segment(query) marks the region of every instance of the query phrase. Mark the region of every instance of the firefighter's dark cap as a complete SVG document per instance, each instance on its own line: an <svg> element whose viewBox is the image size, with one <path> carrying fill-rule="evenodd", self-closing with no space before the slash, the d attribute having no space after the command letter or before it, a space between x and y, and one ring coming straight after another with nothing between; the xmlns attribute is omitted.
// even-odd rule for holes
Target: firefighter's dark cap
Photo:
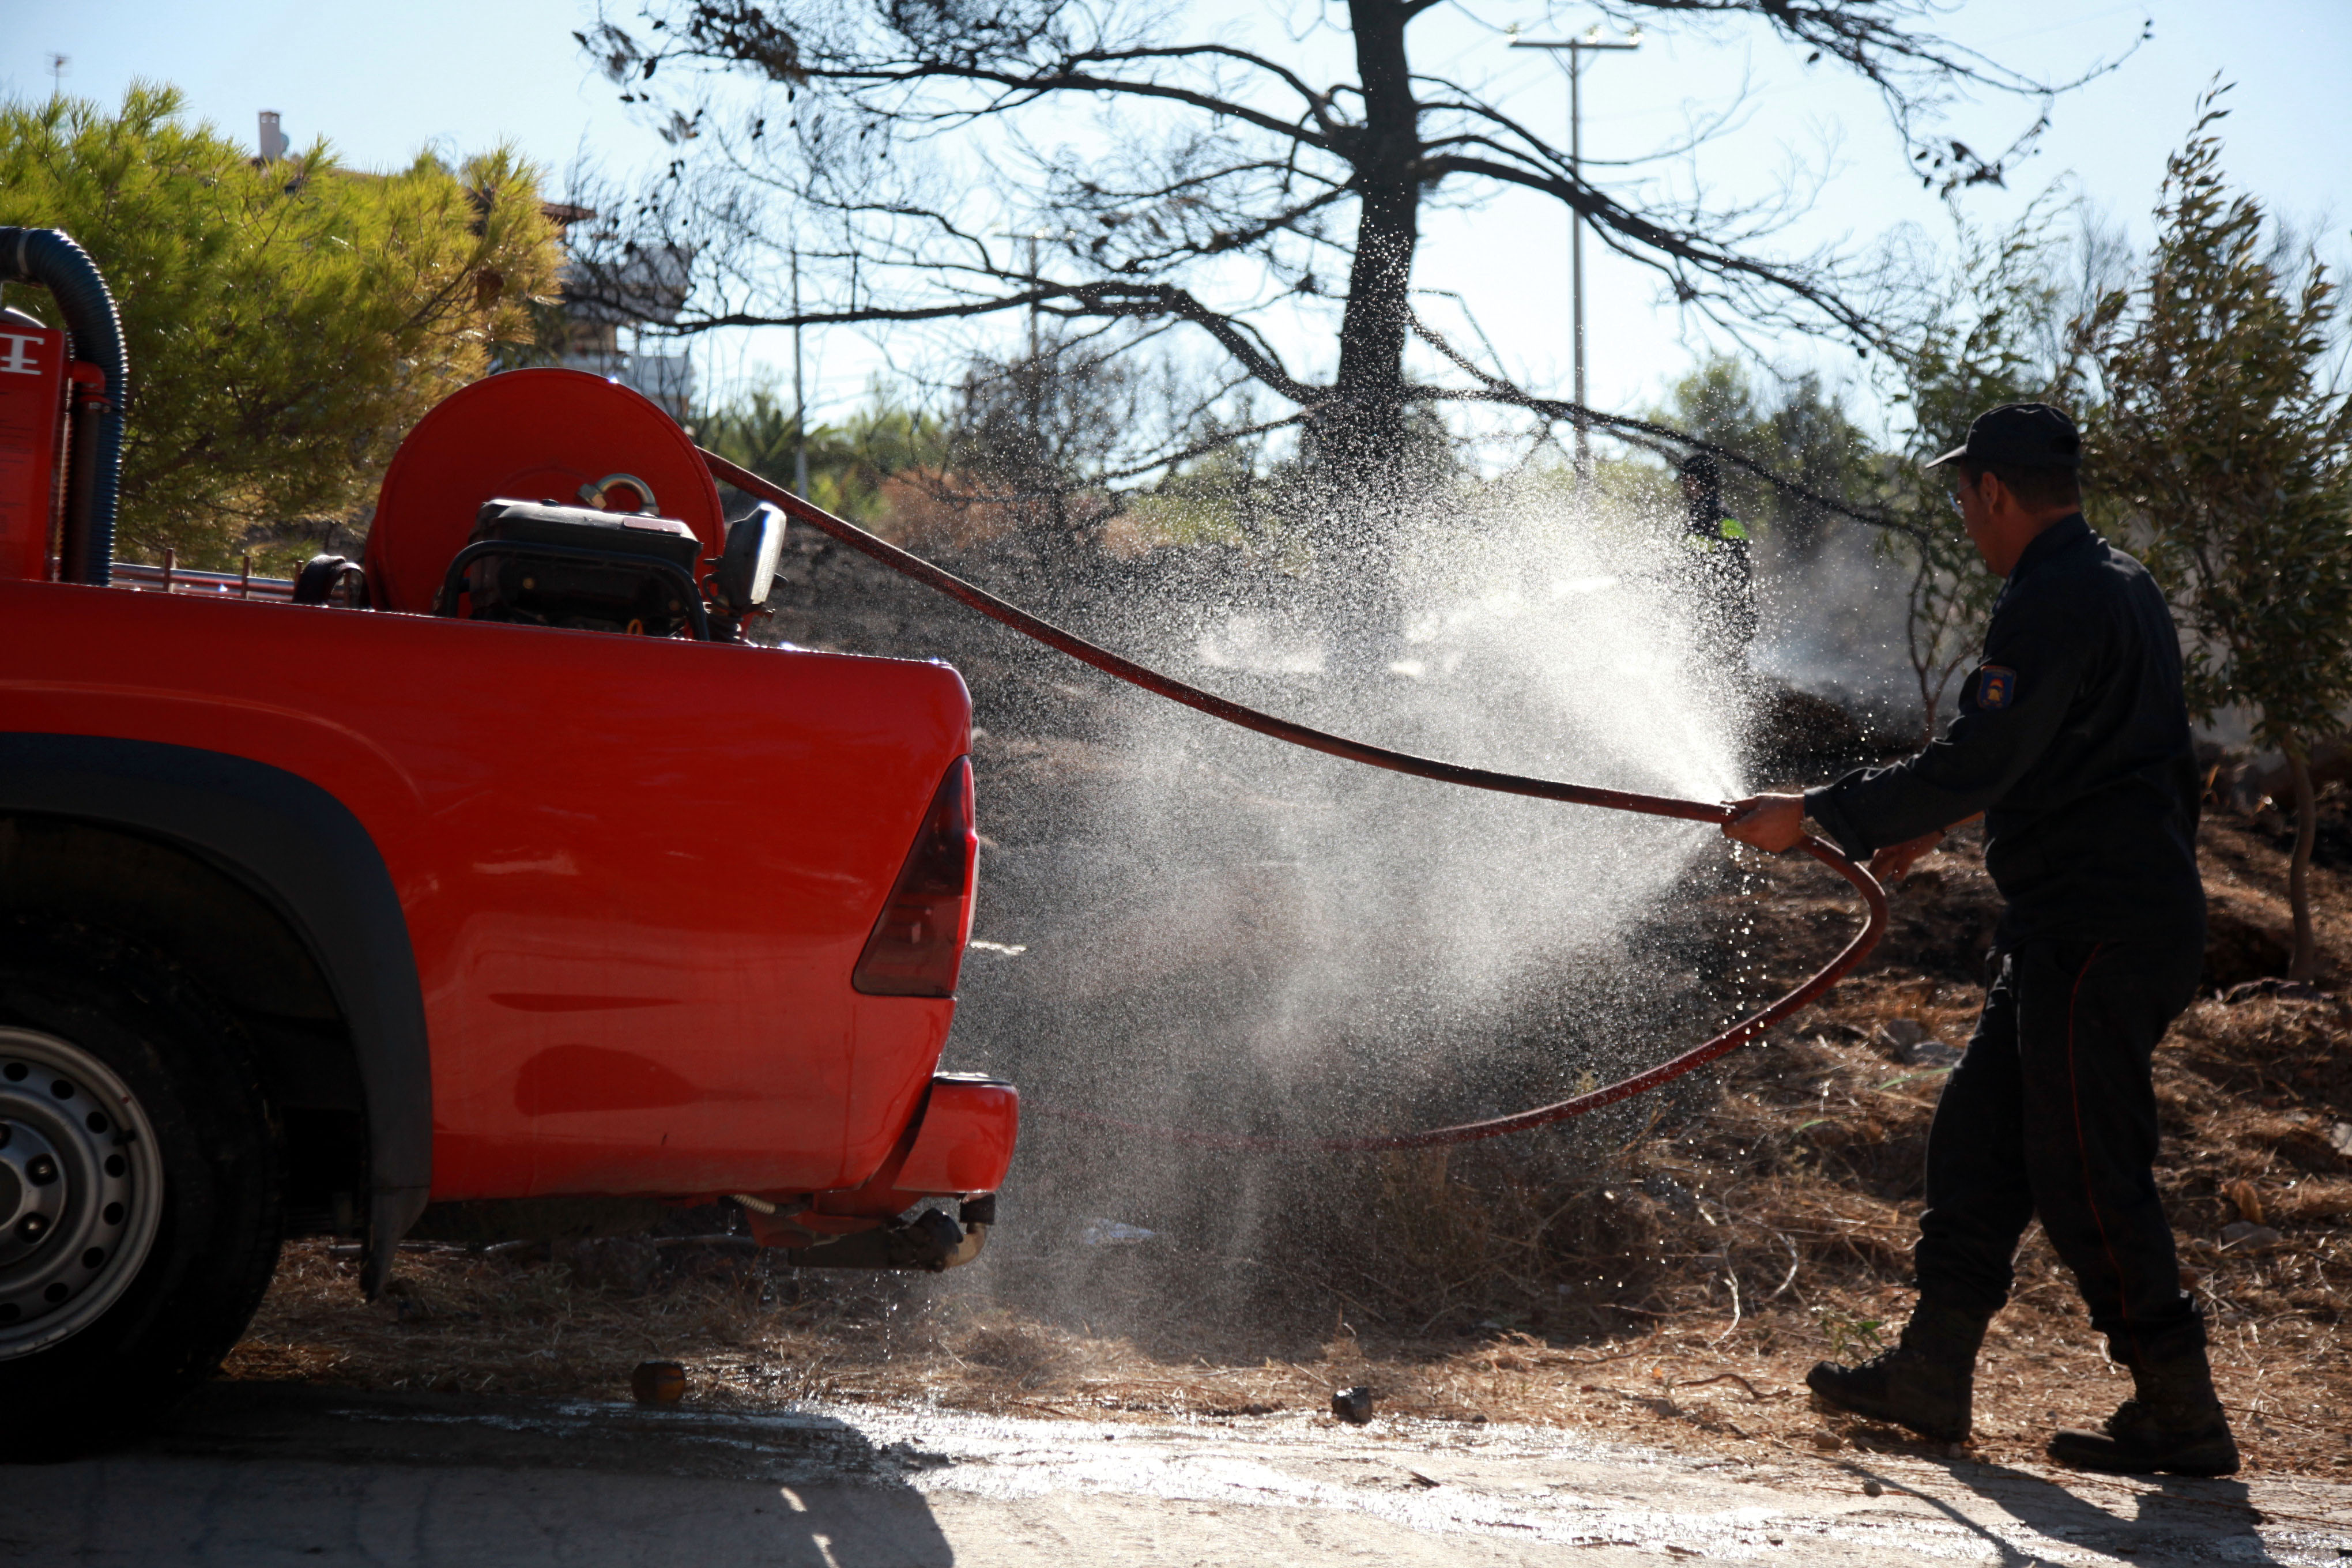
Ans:
<svg viewBox="0 0 2352 1568"><path fill-rule="evenodd" d="M2000 469L2076 469L2082 465L2082 441L2075 424L2063 410L2039 402L2000 405L1979 416L1972 424L1966 443L1924 465L1929 470L1962 458L1979 467Z"/></svg>

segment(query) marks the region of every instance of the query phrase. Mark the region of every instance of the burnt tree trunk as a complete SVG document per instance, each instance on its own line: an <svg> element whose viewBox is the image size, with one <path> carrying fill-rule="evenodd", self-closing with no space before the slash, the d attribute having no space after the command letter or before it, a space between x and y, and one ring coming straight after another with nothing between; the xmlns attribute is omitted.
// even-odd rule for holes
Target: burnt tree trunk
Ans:
<svg viewBox="0 0 2352 1568"><path fill-rule="evenodd" d="M1413 11L1402 0L1352 0L1349 8L1363 101L1362 125L1346 150L1360 209L1331 398L1310 426L1319 481L1316 545L1328 584L1341 588L1359 632L1378 639L1387 616L1389 564L1408 503L1408 433L1403 358L1410 328L1410 282L1418 243L1422 147L1404 35Z"/></svg>

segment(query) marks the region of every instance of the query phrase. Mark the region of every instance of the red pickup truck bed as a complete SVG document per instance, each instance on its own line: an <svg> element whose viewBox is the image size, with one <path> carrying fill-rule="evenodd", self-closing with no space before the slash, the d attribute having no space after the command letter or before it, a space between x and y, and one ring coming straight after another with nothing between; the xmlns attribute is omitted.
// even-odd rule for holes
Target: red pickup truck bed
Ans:
<svg viewBox="0 0 2352 1568"><path fill-rule="evenodd" d="M857 994L848 978L934 792L969 746L970 706L961 678L943 665L54 584L0 584L0 732L130 740L257 763L316 785L349 811L379 855L404 923L431 1052L432 1198L438 1200L577 1194L703 1194L853 1187L877 1168L929 1085L954 1009L951 999Z"/></svg>

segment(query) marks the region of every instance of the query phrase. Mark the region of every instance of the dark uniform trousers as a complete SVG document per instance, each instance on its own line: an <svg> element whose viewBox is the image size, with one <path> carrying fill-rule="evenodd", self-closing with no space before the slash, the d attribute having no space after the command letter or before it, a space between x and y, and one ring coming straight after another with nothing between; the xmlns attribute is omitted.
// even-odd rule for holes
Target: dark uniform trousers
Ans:
<svg viewBox="0 0 2352 1568"><path fill-rule="evenodd" d="M1922 1298L1990 1315L2006 1301L2013 1282L2012 1259L2029 1220L2038 1216L2053 1247L2076 1277L2095 1328L2108 1335L2121 1361L2162 1360L2203 1345L2203 1326L2181 1284L2172 1235L2150 1170L2160 1133L2150 1073L2151 1054L2168 1026L2193 997L2202 948L2201 922L2177 936L2094 942L2030 940L1999 954L1978 1029L1939 1098L1927 1149L1927 1201L1915 1260Z"/></svg>

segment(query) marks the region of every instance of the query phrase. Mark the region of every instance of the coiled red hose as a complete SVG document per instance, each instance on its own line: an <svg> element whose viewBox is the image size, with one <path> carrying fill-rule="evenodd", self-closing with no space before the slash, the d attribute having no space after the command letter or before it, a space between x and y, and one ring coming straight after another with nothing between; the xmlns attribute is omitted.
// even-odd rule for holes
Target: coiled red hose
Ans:
<svg viewBox="0 0 2352 1568"><path fill-rule="evenodd" d="M1467 787L1645 815L1722 825L1734 814L1724 805L1630 793L1499 773L1413 755L1337 736L1242 705L1149 668L1054 626L706 450L701 454L714 476L903 574L1076 659L1149 692L1285 742L1377 768ZM1668 1061L1576 1097L1502 1117L1403 1134L1301 1139L1225 1134L1147 1127L1087 1113L1063 1111L1048 1113L1178 1142L1238 1150L1307 1149L1332 1152L1405 1150L1468 1142L1577 1117L1667 1083L1755 1038L1821 997L1871 952L1884 933L1888 915L1885 893L1865 868L1810 834L1798 846L1847 879L1865 901L1865 925L1827 965L1768 1006Z"/></svg>

